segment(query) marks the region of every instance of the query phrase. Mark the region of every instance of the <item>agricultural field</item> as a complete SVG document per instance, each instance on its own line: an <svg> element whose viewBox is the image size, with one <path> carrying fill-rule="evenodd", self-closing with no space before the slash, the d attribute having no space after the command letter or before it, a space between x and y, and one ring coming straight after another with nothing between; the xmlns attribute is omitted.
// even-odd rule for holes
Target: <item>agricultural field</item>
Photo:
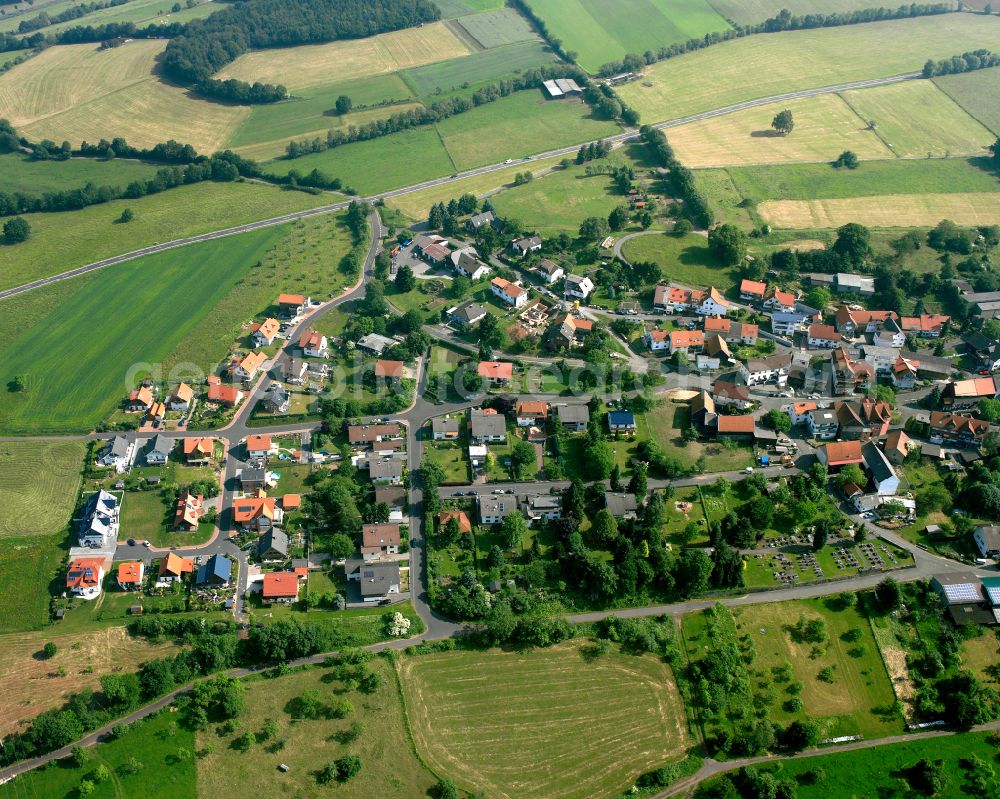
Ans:
<svg viewBox="0 0 1000 799"><path fill-rule="evenodd" d="M534 31L528 21L512 8L503 8L498 10L464 16L458 20L457 25L483 49L490 49L527 41L537 41L539 37Z"/></svg>
<svg viewBox="0 0 1000 799"><path fill-rule="evenodd" d="M151 644L143 639L133 639L123 626L107 626L82 632L64 633L57 624L42 631L0 634L0 668L5 676L7 687L0 698L0 734L5 735L17 729L21 722L62 703L68 694L87 688L97 689L101 675L121 669L134 671L141 662L164 655L175 648L169 643ZM57 645L57 653L50 661L37 657L44 644L50 641ZM103 595L92 602L100 603Z"/></svg>
<svg viewBox="0 0 1000 799"><path fill-rule="evenodd" d="M79 158L62 161L35 161L18 154L9 153L0 156L0 169L4 176L4 191L10 193L22 193L33 195L82 188L88 181L100 186L123 187L134 180L148 180L154 176L159 166L134 160L116 159L109 161Z"/></svg>
<svg viewBox="0 0 1000 799"><path fill-rule="evenodd" d="M436 127L450 157L459 171L577 143L595 140L617 132L618 128L613 122L592 119L588 105L575 101L546 101L540 91L522 91L471 111L443 120Z"/></svg>
<svg viewBox="0 0 1000 799"><path fill-rule="evenodd" d="M84 442L76 441L0 441L0 504L5 510L0 526L0 540L13 536L50 536L64 533L74 508L80 485L86 447Z"/></svg>
<svg viewBox="0 0 1000 799"><path fill-rule="evenodd" d="M868 9L872 7L869 0L709 0L710 5L723 17L738 24L745 25L759 23L777 15L782 9L789 9L793 15L828 14Z"/></svg>
<svg viewBox="0 0 1000 799"><path fill-rule="evenodd" d="M372 693L362 693L330 679L334 673L316 667L272 679L246 681L246 711L238 718L238 731L220 737L213 729L198 733L198 748L213 744L211 753L197 761L198 795L206 797L231 796L233 785L254 785L256 790L268 795L285 795L306 798L330 796L333 789L338 797L399 797L403 799L422 799L436 780L417 758L406 728L407 723L392 663L377 656L363 667L379 676L381 685ZM292 719L289 710L305 691L318 691L325 702L337 697L348 699L355 710L343 719ZM362 769L355 778L334 788L318 784L314 774L327 763L347 753L361 757ZM229 745L245 730L259 731L268 718L278 722L277 744L260 744L245 753ZM364 731L355 741L348 738L352 725L361 725ZM289 765L287 773L278 772L278 763Z"/></svg>
<svg viewBox="0 0 1000 799"><path fill-rule="evenodd" d="M1000 50L1000 18L960 14L752 36L715 45L649 66L640 79L617 87L618 94L649 123L675 118L752 99L855 80L887 76L920 70L927 59L940 59L978 48ZM745 81L748 74L756 76L752 84Z"/></svg>
<svg viewBox="0 0 1000 799"><path fill-rule="evenodd" d="M494 81L500 78L544 65L557 63L558 59L543 43L533 40L495 49L479 52L463 57L405 70L399 74L415 94L433 101L437 95Z"/></svg>
<svg viewBox="0 0 1000 799"><path fill-rule="evenodd" d="M650 656L639 657L612 652L586 662L577 641L549 648L520 652L503 651L439 653L401 658L397 663L415 746L430 767L450 777L462 788L492 796L523 797L575 797L614 796L627 787L638 774L680 756L688 743L684 710L668 665Z"/></svg>
<svg viewBox="0 0 1000 799"><path fill-rule="evenodd" d="M254 51L238 58L216 75L218 79L236 78L241 80L283 84L293 93L306 89L389 73L470 54L471 49L442 21L415 28L409 28L360 39L347 39L319 45L310 45Z"/></svg>
<svg viewBox="0 0 1000 799"><path fill-rule="evenodd" d="M752 108L670 129L668 137L682 163L692 168L734 165L810 161L831 161L845 150L853 150L861 160L894 158L893 153L874 132L868 131L864 122L839 96L833 94ZM795 126L791 135L781 135L772 129L771 121L783 108L793 112Z"/></svg>
<svg viewBox="0 0 1000 799"><path fill-rule="evenodd" d="M183 7L178 13L171 10L176 0L129 0L126 4L97 10L76 19L50 25L40 29L43 34L52 35L69 28L87 25L93 26L116 23L132 22L139 26L180 22L203 18L225 7L222 3L207 1L200 2L192 8ZM32 10L24 15L0 17L0 31L8 31L15 32L21 21L32 19L44 10L50 17L79 4L74 0L43 5L37 2Z"/></svg>
<svg viewBox="0 0 1000 799"><path fill-rule="evenodd" d="M34 139L68 140L74 144L119 136L136 146L148 146L171 139L190 144L200 152L210 153L223 145L250 112L249 107L206 102L193 98L187 90L161 82L154 73L157 59L166 45L165 40L133 40L122 46L101 51L95 43L51 47L0 76L0 118L7 118L21 134Z"/></svg>
<svg viewBox="0 0 1000 799"><path fill-rule="evenodd" d="M25 217L31 224L31 239L14 247L0 247L0 290L66 271L102 259L158 243L322 205L331 201L331 196L318 196L250 183L204 183L180 187L138 199L119 200L75 211L31 214ZM115 221L126 207L134 212L134 220L127 224L119 224Z"/></svg>
<svg viewBox="0 0 1000 799"><path fill-rule="evenodd" d="M28 390L0 394L0 429L8 433L88 431L115 407L136 379L132 369L147 370L168 354L287 230L280 226L144 257L104 270L44 316L24 325L20 334L6 341L0 351L0 382L6 383L23 374ZM80 329L92 331L83 350L78 346ZM203 269L210 264L215 281L206 285ZM99 316L104 322L95 328L91 321ZM113 354L115 364L109 368L107 359Z"/></svg>
<svg viewBox="0 0 1000 799"><path fill-rule="evenodd" d="M663 281L675 281L687 286L698 287L716 286L725 291L736 279L733 272L720 266L716 258L710 253L705 236L692 233L679 237L672 234L652 233L631 238L623 244L622 253L629 262L651 261L657 263L663 271Z"/></svg>
<svg viewBox="0 0 1000 799"><path fill-rule="evenodd" d="M664 0L621 0L613 4L602 3L598 0L533 0L530 4L533 10L545 23L552 35L561 39L566 50L576 52L578 64L594 73L605 63L620 59L628 53L641 53L727 29L730 25L704 0L681 0L675 3Z"/></svg>
<svg viewBox="0 0 1000 799"><path fill-rule="evenodd" d="M1000 135L1000 67L957 75L943 76L933 79L934 83L970 115L990 130L993 134Z"/></svg>
<svg viewBox="0 0 1000 799"><path fill-rule="evenodd" d="M936 157L952 155L983 155L987 145L992 144L996 137L985 127L969 115L931 81L919 80L872 89L843 92L840 96L856 113L861 120L870 120L877 123L876 133L898 157Z"/></svg>
<svg viewBox="0 0 1000 799"><path fill-rule="evenodd" d="M90 797L94 799L129 799L140 796L150 799L171 799L178 796L193 797L197 795L195 761L190 756L195 747L195 734L182 724L178 724L178 714L166 710L132 726L124 737L87 749L92 758L81 768L74 768L69 760L58 761L44 768L28 772L0 787L0 798L9 799L23 796L27 790L31 796L60 797L80 795L79 786L84 779L94 784L94 773L99 766L105 766L113 776L104 782L97 781ZM141 770L131 774L128 766L133 758L143 766ZM179 757L178 752L187 752L186 757Z"/></svg>
<svg viewBox="0 0 1000 799"><path fill-rule="evenodd" d="M56 589L62 590L56 581L57 572L65 558L65 533L54 535L4 538L4 550L0 558L0 567L7 576L0 584L0 632L40 629L49 621L49 601Z"/></svg>
<svg viewBox="0 0 1000 799"><path fill-rule="evenodd" d="M434 4L440 9L443 18L452 18L480 12L499 9L504 7L504 0L434 0Z"/></svg>
<svg viewBox="0 0 1000 799"><path fill-rule="evenodd" d="M927 194L908 194L808 201L777 200L761 203L757 210L761 217L775 228L798 229L835 228L847 223L862 220L870 227L930 227L943 219L949 219L960 225L974 226L995 224L1000 214L1000 192L987 193Z"/></svg>

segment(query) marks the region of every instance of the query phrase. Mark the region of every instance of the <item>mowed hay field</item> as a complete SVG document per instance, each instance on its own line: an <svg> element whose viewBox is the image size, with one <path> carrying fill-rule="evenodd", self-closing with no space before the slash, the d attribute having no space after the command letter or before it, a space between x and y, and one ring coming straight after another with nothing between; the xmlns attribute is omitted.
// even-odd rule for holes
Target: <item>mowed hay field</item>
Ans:
<svg viewBox="0 0 1000 799"><path fill-rule="evenodd" d="M460 787L492 797L566 799L617 795L643 772L680 756L688 743L684 710L669 667L654 657L610 653L590 661L583 659L578 642L521 653L500 651L440 653L400 658L397 664L416 749L434 770L453 779Z"/></svg>
<svg viewBox="0 0 1000 799"><path fill-rule="evenodd" d="M0 432L18 434L36 432L86 432L114 409L135 382L135 375L154 368L288 230L284 225L154 254L105 269L46 314L25 321L19 333L0 345L0 385L24 375L27 391L0 393ZM0 314L13 313L17 305L9 306L0 302Z"/></svg>
<svg viewBox="0 0 1000 799"><path fill-rule="evenodd" d="M21 192L29 194L38 194L79 188L89 182L99 186L107 185L124 187L133 180L148 180L154 176L160 166L126 159L115 159L108 161L93 159L76 158L63 161L43 161L33 160L20 154L11 153L0 155L0 172L3 176L3 191L10 193Z"/></svg>
<svg viewBox="0 0 1000 799"><path fill-rule="evenodd" d="M59 569L65 561L65 534L51 535L34 535L23 537L6 537L2 539L3 548L0 552L0 572L4 576L0 581L0 632L7 632L39 629L49 621L49 601L54 592L59 594L63 589L55 580Z"/></svg>
<svg viewBox="0 0 1000 799"><path fill-rule="evenodd" d="M331 196L318 196L250 183L204 183L180 187L138 199L119 200L74 211L25 215L32 227L29 240L14 247L0 247L0 290L66 271L108 257L136 250L151 245L319 206L331 201ZM127 225L114 222L126 206L134 212L134 220Z"/></svg>
<svg viewBox="0 0 1000 799"><path fill-rule="evenodd" d="M470 54L471 50L443 21L361 39L335 41L327 44L271 49L252 52L238 58L216 75L218 79L235 78L251 82L281 83L293 91L387 73Z"/></svg>
<svg viewBox="0 0 1000 799"><path fill-rule="evenodd" d="M827 14L872 8L870 0L709 0L711 5L720 15L739 24L749 24L758 23L775 16L783 9L789 9L793 15Z"/></svg>
<svg viewBox="0 0 1000 799"><path fill-rule="evenodd" d="M893 158L893 153L873 132L865 130L865 124L839 96L832 94L753 108L672 128L667 132L668 138L683 163L691 168L733 165L811 161L831 161L845 150L853 150L862 159L878 159ZM791 134L786 136L779 135L771 127L772 118L783 109L792 110L795 126Z"/></svg>
<svg viewBox="0 0 1000 799"><path fill-rule="evenodd" d="M939 59L979 48L1000 50L1000 17L965 14L949 15L752 36L715 45L647 67L641 78L616 88L622 99L638 111L646 123L676 118L761 97L858 80L919 71L928 58Z"/></svg>
<svg viewBox="0 0 1000 799"><path fill-rule="evenodd" d="M602 0L531 0L531 9L543 19L552 35L559 38L567 50L578 53L577 62L586 69L594 73L605 63L619 59L629 53L638 53L699 37L707 33L725 30L731 26L704 0L617 0L613 4Z"/></svg>
<svg viewBox="0 0 1000 799"><path fill-rule="evenodd" d="M791 200L770 200L758 205L758 214L775 228L793 229L836 228L850 222L861 222L870 227L929 227L944 219L949 219L960 225L973 226L1000 224L1000 193L960 193L956 194L907 194L805 201Z"/></svg>
<svg viewBox="0 0 1000 799"><path fill-rule="evenodd" d="M192 98L185 89L162 83L153 73L156 59L167 44L162 40L134 40L116 48L100 51L95 43L51 47L0 76L0 118L6 118L24 135L34 139L70 140L75 146L82 140L94 141L119 136L136 146L149 146L172 138L192 145L200 152L210 153L222 146L250 111L249 107L211 103Z"/></svg>
<svg viewBox="0 0 1000 799"><path fill-rule="evenodd" d="M5 510L0 523L0 541L9 536L46 536L62 532L70 519L79 489L86 445L79 441L2 441L0 445L0 504Z"/></svg>
<svg viewBox="0 0 1000 799"><path fill-rule="evenodd" d="M68 695L86 688L98 689L100 676L117 670L134 671L141 662L164 655L175 648L171 643L151 644L142 639L132 639L124 627L115 626L81 633L60 635L57 626L40 632L0 634L0 672L4 675L5 689L0 695L0 735L6 735L16 730L20 723L62 703ZM49 660L34 657L49 640L58 646L57 654ZM65 668L65 676L58 676L59 667Z"/></svg>
<svg viewBox="0 0 1000 799"><path fill-rule="evenodd" d="M936 84L972 116L988 128L995 134L1000 135L1000 67L957 75L943 76L933 79Z"/></svg>
<svg viewBox="0 0 1000 799"><path fill-rule="evenodd" d="M342 683L328 679L332 674L326 669L311 668L274 679L249 680L245 682L247 710L237 719L237 732L221 736L211 727L197 734L199 749L211 743L213 751L197 760L199 797L221 799L246 795L246 786L253 785L255 795L303 798L338 796L348 799L424 799L436 781L416 757L406 730L406 721L392 664L377 656L363 667L382 678L379 687L370 695L346 689ZM351 702L355 710L344 719L292 719L287 704L307 691L317 691L324 702L331 702L339 695ZM363 764L360 773L346 784L318 785L314 772L347 753L357 755ZM260 744L243 753L228 745L245 730L259 731L268 718L277 722L279 748ZM341 744L337 739L357 722L365 729L356 741ZM277 771L280 762L289 765L288 773Z"/></svg>

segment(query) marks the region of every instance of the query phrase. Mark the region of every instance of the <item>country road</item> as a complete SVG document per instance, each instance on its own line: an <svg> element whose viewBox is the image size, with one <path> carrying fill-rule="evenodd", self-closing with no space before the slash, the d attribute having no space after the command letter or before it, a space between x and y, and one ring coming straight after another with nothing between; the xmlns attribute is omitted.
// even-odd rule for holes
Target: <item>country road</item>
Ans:
<svg viewBox="0 0 1000 799"><path fill-rule="evenodd" d="M152 245L130 252L104 259L15 287L0 291L0 300L136 258L192 244L235 235L313 216L344 210L353 199L373 201L398 197L468 178L500 171L521 163L529 166L534 161L575 155L580 146L589 142L580 142L573 145L537 153L511 162L502 162L460 172L452 176L437 178L361 198L348 198L340 202L231 227L220 230ZM709 119L738 111L773 103L856 89L868 88L921 78L921 73L913 72L887 77L855 81L758 98L686 116L655 123L650 126L659 129L667 129L697 121ZM637 137L637 129L627 129L621 133L605 138L610 144L619 145Z"/></svg>

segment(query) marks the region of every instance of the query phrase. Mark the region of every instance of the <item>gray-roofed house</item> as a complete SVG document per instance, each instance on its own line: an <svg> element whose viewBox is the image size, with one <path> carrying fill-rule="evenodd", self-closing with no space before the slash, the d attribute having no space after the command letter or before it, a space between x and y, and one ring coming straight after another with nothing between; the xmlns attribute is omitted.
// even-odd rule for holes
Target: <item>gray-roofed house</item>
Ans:
<svg viewBox="0 0 1000 799"><path fill-rule="evenodd" d="M460 427L460 419L453 417L434 417L431 422L433 440L454 440L458 438Z"/></svg>
<svg viewBox="0 0 1000 799"><path fill-rule="evenodd" d="M362 601L367 602L377 602L388 598L393 594L400 594L400 568L398 562L392 561L365 562L360 559L350 559L345 562L345 573L348 581L359 582Z"/></svg>
<svg viewBox="0 0 1000 799"><path fill-rule="evenodd" d="M261 560L266 561L282 561L286 559L288 555L288 546L289 542L288 537L283 531L272 526L258 541L256 547L256 551Z"/></svg>
<svg viewBox="0 0 1000 799"><path fill-rule="evenodd" d="M470 438L477 443L501 443L506 441L506 420L504 416L497 413L485 413L481 410L474 409L470 410Z"/></svg>
<svg viewBox="0 0 1000 799"><path fill-rule="evenodd" d="M895 496L899 488L900 478L882 450L877 447L873 442L868 442L862 448L863 465L874 485L876 493L883 496Z"/></svg>
<svg viewBox="0 0 1000 799"><path fill-rule="evenodd" d="M251 467L247 466L237 470L237 479L240 483L241 489L246 495L268 487L267 482L267 469L263 467Z"/></svg>
<svg viewBox="0 0 1000 799"><path fill-rule="evenodd" d="M270 413L277 414L284 414L288 412L290 407L290 394L281 384L273 382L265 394L263 401L265 409Z"/></svg>
<svg viewBox="0 0 1000 799"><path fill-rule="evenodd" d="M146 452L145 457L147 465L162 465L166 463L173 448L176 442L168 437L158 434L151 440L149 448Z"/></svg>
<svg viewBox="0 0 1000 799"><path fill-rule="evenodd" d="M97 461L98 465L108 467L113 467L119 472L123 472L127 470L131 459L132 448L127 439L121 436L116 436L109 440L107 444L100 454Z"/></svg>
<svg viewBox="0 0 1000 799"><path fill-rule="evenodd" d="M373 353L380 356L387 348L394 346L396 342L392 339L377 333L372 333L362 337L357 342L357 347Z"/></svg>
<svg viewBox="0 0 1000 799"><path fill-rule="evenodd" d="M232 573L232 561L220 554L215 554L199 567L196 577L196 584L200 586L228 586Z"/></svg>
<svg viewBox="0 0 1000 799"><path fill-rule="evenodd" d="M512 242L511 247L514 253L522 257L534 252L541 250L542 245L541 238L536 235L531 236L516 240Z"/></svg>
<svg viewBox="0 0 1000 799"><path fill-rule="evenodd" d="M469 328L476 324L485 317L487 312L482 306L474 302L466 302L448 311L451 322L457 326L463 328Z"/></svg>
<svg viewBox="0 0 1000 799"><path fill-rule="evenodd" d="M485 211L480 213L472 215L468 221L467 226L470 231L474 232L487 225L495 224L496 218L492 211Z"/></svg>
<svg viewBox="0 0 1000 799"><path fill-rule="evenodd" d="M309 369L307 362L298 358L292 357L287 360L283 368L283 374L285 381L293 385L303 385L306 381Z"/></svg>
<svg viewBox="0 0 1000 799"><path fill-rule="evenodd" d="M80 547L101 548L114 542L118 537L120 505L118 498L113 494L102 489L90 495L82 510L81 516L77 529L78 543Z"/></svg>
<svg viewBox="0 0 1000 799"><path fill-rule="evenodd" d="M480 495L477 504L481 523L491 525L502 523L503 519L509 514L518 512L518 502L516 497L507 495Z"/></svg>
<svg viewBox="0 0 1000 799"><path fill-rule="evenodd" d="M560 519L562 512L562 499L560 495L544 494L540 495L526 495L521 497L519 501L530 521L547 521Z"/></svg>
<svg viewBox="0 0 1000 799"><path fill-rule="evenodd" d="M581 432L586 430L589 422L589 408L583 404L569 404L557 406L557 411L558 419L564 430L572 432Z"/></svg>
<svg viewBox="0 0 1000 799"><path fill-rule="evenodd" d="M972 536L974 542L982 557L994 558L1000 555L1000 526L996 525L991 525L987 526L980 526L975 529Z"/></svg>
<svg viewBox="0 0 1000 799"><path fill-rule="evenodd" d="M367 461L369 476L373 483L396 484L402 482L403 472L403 462L395 458L372 458Z"/></svg>
<svg viewBox="0 0 1000 799"><path fill-rule="evenodd" d="M613 516L617 519L634 519L637 517L638 503L637 497L632 493L610 492L605 494L605 501L606 507Z"/></svg>
<svg viewBox="0 0 1000 799"><path fill-rule="evenodd" d="M803 328L806 318L804 314L796 312L776 312L771 315L771 327L773 335L784 337L791 336Z"/></svg>

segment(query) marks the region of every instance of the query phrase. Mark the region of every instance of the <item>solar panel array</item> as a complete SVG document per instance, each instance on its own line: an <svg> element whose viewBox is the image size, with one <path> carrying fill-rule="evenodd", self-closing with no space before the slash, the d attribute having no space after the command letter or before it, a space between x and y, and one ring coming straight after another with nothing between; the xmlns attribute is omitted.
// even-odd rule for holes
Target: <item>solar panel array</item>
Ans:
<svg viewBox="0 0 1000 799"><path fill-rule="evenodd" d="M946 596L951 603L958 602L971 602L980 600L981 596L978 585L969 583L943 586Z"/></svg>

